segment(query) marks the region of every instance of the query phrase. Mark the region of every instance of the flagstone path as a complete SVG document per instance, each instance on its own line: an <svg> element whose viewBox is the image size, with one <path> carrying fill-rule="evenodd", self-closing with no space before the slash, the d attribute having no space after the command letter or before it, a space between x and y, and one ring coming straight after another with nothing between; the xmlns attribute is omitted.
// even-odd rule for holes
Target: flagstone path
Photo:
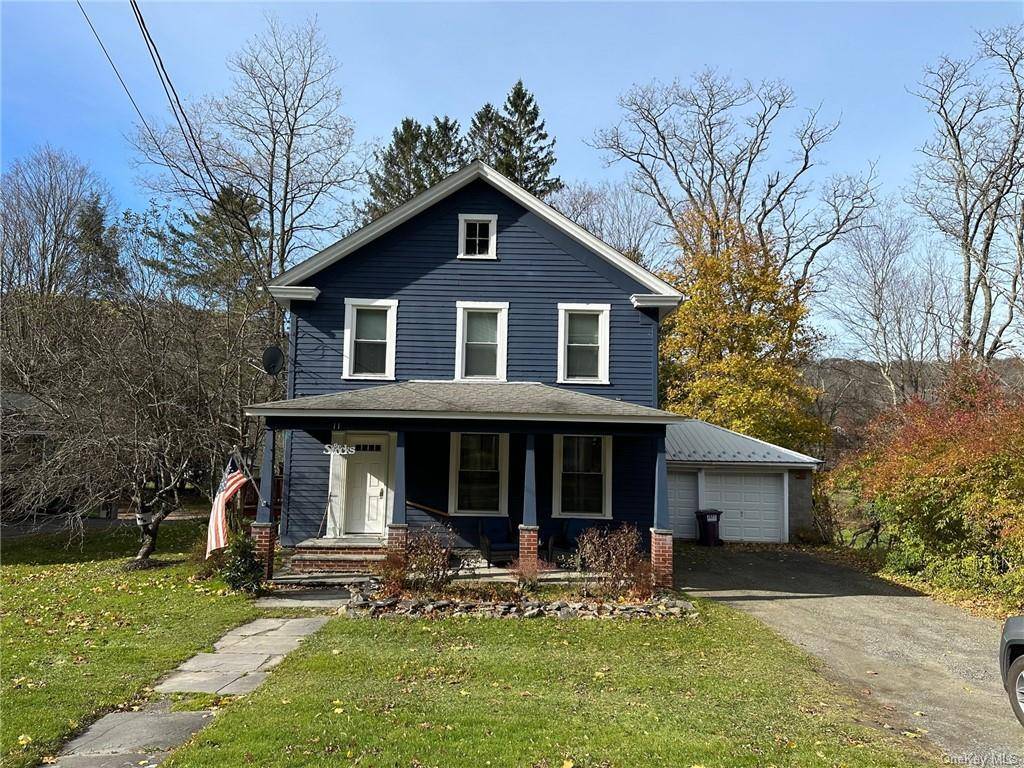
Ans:
<svg viewBox="0 0 1024 768"><path fill-rule="evenodd" d="M259 619L230 631L214 644L214 653L201 653L182 664L154 689L158 693L206 693L224 695L239 695L249 693L261 684L271 669L300 644L303 638L318 630L328 621L328 616L290 619ZM102 718L64 748L56 763L63 768L122 768L159 765L172 749L184 743L207 724L212 716L210 710L172 712L170 699L162 698L152 702L140 711L111 713Z"/></svg>

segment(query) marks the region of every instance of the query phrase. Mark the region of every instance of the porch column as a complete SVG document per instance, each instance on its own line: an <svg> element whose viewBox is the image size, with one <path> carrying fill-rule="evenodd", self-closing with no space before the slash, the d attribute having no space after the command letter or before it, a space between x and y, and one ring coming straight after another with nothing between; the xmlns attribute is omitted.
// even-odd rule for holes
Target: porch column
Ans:
<svg viewBox="0 0 1024 768"><path fill-rule="evenodd" d="M396 435L396 447L394 461L394 487L392 491L393 502L392 517L388 529L388 546L404 552L407 544L408 534L408 528L406 520L406 506L405 435L404 431L398 431Z"/></svg>
<svg viewBox="0 0 1024 768"><path fill-rule="evenodd" d="M665 437L663 433L656 438L656 457L654 507L654 524L651 530L651 556L652 570L655 587L670 590L673 586L673 565L672 534L669 517L667 486L668 480L665 444Z"/></svg>
<svg viewBox="0 0 1024 768"><path fill-rule="evenodd" d="M527 433L526 438L524 479L524 495L522 523L519 527L519 558L520 566L535 569L538 563L538 544L539 528L537 524L536 501L535 436Z"/></svg>
<svg viewBox="0 0 1024 768"><path fill-rule="evenodd" d="M276 540L276 524L273 518L273 509L275 430L266 425L265 430L259 493L260 497L255 520L251 525L250 532L257 556L261 563L265 580L273 577L273 565Z"/></svg>

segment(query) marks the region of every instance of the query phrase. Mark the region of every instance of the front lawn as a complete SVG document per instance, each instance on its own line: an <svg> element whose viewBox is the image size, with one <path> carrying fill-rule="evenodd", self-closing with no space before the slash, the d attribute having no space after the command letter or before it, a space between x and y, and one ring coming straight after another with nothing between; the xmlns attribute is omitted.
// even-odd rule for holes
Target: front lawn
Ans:
<svg viewBox="0 0 1024 768"><path fill-rule="evenodd" d="M554 768L597 766L896 766L919 764L916 738L857 724L871 719L817 671L813 660L748 617L721 606L700 602L700 622L464 619L429 620L336 618L280 666L258 692L235 702L166 765L180 767L257 765L270 766L536 766Z"/></svg>
<svg viewBox="0 0 1024 768"><path fill-rule="evenodd" d="M4 543L0 571L0 652L2 656L0 750L1 764L26 767L55 752L64 739L100 714L122 705L179 663L207 647L226 630L257 615L251 603L241 596L218 594L224 584L189 580L197 567L185 557L205 535L204 524L177 521L163 526L156 559L173 562L168 567L129 573L121 568L139 546L134 527L87 533L83 546L67 546L67 536L35 536Z"/></svg>

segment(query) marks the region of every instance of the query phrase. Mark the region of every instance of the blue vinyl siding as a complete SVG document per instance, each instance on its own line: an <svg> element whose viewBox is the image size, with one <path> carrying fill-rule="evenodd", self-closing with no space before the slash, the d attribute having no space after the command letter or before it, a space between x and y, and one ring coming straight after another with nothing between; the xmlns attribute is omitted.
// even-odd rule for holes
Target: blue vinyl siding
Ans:
<svg viewBox="0 0 1024 768"><path fill-rule="evenodd" d="M509 302L507 380L536 381L648 406L657 406L657 311L633 309L629 295L650 290L483 181L476 181L303 282L322 291L316 302L293 301L288 389L291 398L384 384L380 381L347 381L341 378L346 298L397 298L396 380L454 378L457 300ZM293 429L285 445L285 470L283 542L290 545L319 533L327 500L328 459L321 448L330 438L330 428ZM556 385L558 303L610 303L610 385ZM653 505L653 450L647 437L615 436L614 518L635 521L645 533L651 525ZM407 498L438 509L447 509L448 433L410 433L407 449ZM498 215L497 261L457 260L459 213L482 213ZM544 537L561 521L551 521L551 437L538 436L538 515ZM512 435L509 504L514 527L521 517L523 436ZM468 543L475 543L478 518L447 518ZM410 525L428 524L433 516L410 507L408 514Z"/></svg>
<svg viewBox="0 0 1024 768"><path fill-rule="evenodd" d="M321 289L317 302L293 302L295 333L291 396L306 396L381 384L376 382L342 380L345 298L398 298L396 379L453 379L455 362L456 304L458 300L509 301L507 379L556 384L558 302L611 304L610 324L610 385L571 386L577 390L656 407L656 314L632 308L630 294L650 291L481 180L477 181L307 280L305 284ZM457 260L458 213L496 213L498 217L498 261Z"/></svg>

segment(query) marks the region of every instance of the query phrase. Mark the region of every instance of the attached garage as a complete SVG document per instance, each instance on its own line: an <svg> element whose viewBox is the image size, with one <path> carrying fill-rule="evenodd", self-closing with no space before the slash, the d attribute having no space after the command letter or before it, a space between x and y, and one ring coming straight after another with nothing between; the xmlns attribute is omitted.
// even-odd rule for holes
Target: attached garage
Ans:
<svg viewBox="0 0 1024 768"><path fill-rule="evenodd" d="M697 537L696 511L700 509L721 510L720 533L722 540L740 542L788 542L794 532L812 528L810 483L811 475L820 464L819 460L701 421L691 420L667 427L666 448L669 469L668 497L673 534L676 538L693 539Z"/></svg>

